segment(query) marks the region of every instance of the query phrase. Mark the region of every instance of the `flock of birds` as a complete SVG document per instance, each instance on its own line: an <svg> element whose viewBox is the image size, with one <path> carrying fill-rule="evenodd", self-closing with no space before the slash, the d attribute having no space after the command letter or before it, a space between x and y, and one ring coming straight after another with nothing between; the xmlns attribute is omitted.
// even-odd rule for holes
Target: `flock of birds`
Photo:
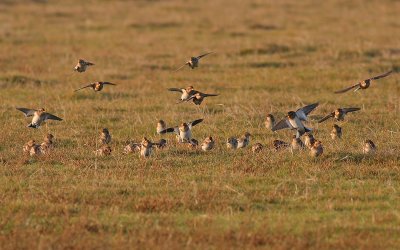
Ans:
<svg viewBox="0 0 400 250"><path fill-rule="evenodd" d="M318 107L319 103L314 103L293 111L289 111L285 117L277 123L273 114L267 114L265 122L265 127L273 131L285 129L295 130L291 143L278 140L273 140L273 148L276 150L289 149L294 150L309 149L311 157L317 157L323 154L323 147L322 142L314 138L312 134L313 129L305 126L303 122L307 121L308 115ZM174 133L178 143L185 143L191 148L198 148L199 142L192 137L192 133L193 127L201 123L204 119L198 119L190 122L185 122L173 127L168 127L163 119L157 122L156 130L158 134ZM141 142L129 142L124 149L125 153L139 152L141 157L149 157L154 147L161 149L167 147L167 140L162 139L157 142L153 142L144 137ZM218 94L211 94L203 93L194 89L192 85L185 88L169 88L168 91L179 92L181 96L177 103L188 102L192 102L196 105L201 105L205 98L218 96ZM26 117L32 117L31 123L27 127L34 128L39 128L44 121L49 120L63 121L60 117L54 115L46 112L44 108L38 109L18 108L16 109L24 113ZM53 138L53 134L47 134L43 143L38 144L32 139L23 146L23 151L30 156L48 154L54 147ZM336 94L344 93L351 90L355 91L368 89L373 81L383 78L391 74L392 70L386 73L363 80L351 86L335 92ZM108 129L104 128L101 132L100 139L101 147L93 152L97 155L102 156L110 155L112 151L110 145L112 138ZM336 109L317 122L320 123L332 118L336 121L343 121L348 113L359 111L359 107L346 107ZM249 146L251 134L247 132L242 136L237 138L231 137L227 139L226 144L227 148L232 149L240 149ZM91 88L95 91L101 91L107 85L113 86L117 84L109 82L95 82L82 87L74 91L78 91L87 88ZM212 53L210 52L192 58L176 70L177 71L188 65L192 69L198 68L200 59ZM215 145L215 141L212 136L207 136L199 147L204 151L208 151L213 149ZM78 64L75 66L74 70L80 73L85 72L89 67L95 64L79 58ZM376 149L375 143L370 140L365 140L362 151L366 154L374 153ZM338 124L333 124L331 134L333 140L342 138L342 129ZM252 146L252 151L256 153L260 152L264 147L261 143L257 143ZM300 139L304 134L304 142Z"/></svg>

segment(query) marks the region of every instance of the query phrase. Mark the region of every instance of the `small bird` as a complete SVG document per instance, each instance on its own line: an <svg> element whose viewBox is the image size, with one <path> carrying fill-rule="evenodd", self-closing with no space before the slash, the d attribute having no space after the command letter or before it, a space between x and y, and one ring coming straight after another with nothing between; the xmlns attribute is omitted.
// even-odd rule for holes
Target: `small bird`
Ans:
<svg viewBox="0 0 400 250"><path fill-rule="evenodd" d="M104 85L116 85L116 84L109 82L93 82L95 83L91 83L85 86L75 90L73 91L76 92L83 89L91 87L95 92L100 91L103 89Z"/></svg>
<svg viewBox="0 0 400 250"><path fill-rule="evenodd" d="M187 102L191 100L192 100L195 105L199 105L203 102L204 98L209 97L218 96L218 94L207 94L199 92L197 92L197 93L193 95L186 100L185 101ZM182 100L181 102L183 102Z"/></svg>
<svg viewBox="0 0 400 250"><path fill-rule="evenodd" d="M30 154L31 148L35 146L36 144L35 140L29 140L23 147L23 153L28 154Z"/></svg>
<svg viewBox="0 0 400 250"><path fill-rule="evenodd" d="M290 145L287 143L283 141L279 140L274 140L273 142L273 146L276 151L277 151L288 148Z"/></svg>
<svg viewBox="0 0 400 250"><path fill-rule="evenodd" d="M295 135L293 135L293 140L292 138L291 146L292 150L301 150L305 148L305 146L303 142L302 142L300 138L299 138Z"/></svg>
<svg viewBox="0 0 400 250"><path fill-rule="evenodd" d="M38 156L43 154L42 153L41 146L36 144L32 146L29 153L31 157L32 156L36 156L34 155Z"/></svg>
<svg viewBox="0 0 400 250"><path fill-rule="evenodd" d="M110 144L111 142L112 137L111 136L108 129L107 128L103 128L101 133L100 136L100 143L103 144Z"/></svg>
<svg viewBox="0 0 400 250"><path fill-rule="evenodd" d="M249 143L250 142L250 138L251 134L247 132L243 135L244 136L239 137L237 141L238 142L237 147L238 148L242 148L246 147Z"/></svg>
<svg viewBox="0 0 400 250"><path fill-rule="evenodd" d="M33 116L32 121L27 127L35 128L39 128L42 123L49 119L53 120L62 121L62 119L56 116L49 113L45 112L45 109L43 108L37 110L33 109L21 108L15 108L18 110L24 113L26 117L28 117Z"/></svg>
<svg viewBox="0 0 400 250"><path fill-rule="evenodd" d="M230 137L229 139L228 137L226 144L228 149L237 149L238 145L238 140L236 138L232 137Z"/></svg>
<svg viewBox="0 0 400 250"><path fill-rule="evenodd" d="M323 154L323 147L321 141L316 141L312 147L311 147L310 151L310 155L313 157L318 157Z"/></svg>
<svg viewBox="0 0 400 250"><path fill-rule="evenodd" d="M338 108L332 112L331 113L320 120L319 119L318 123L321 123L330 118L334 118L337 121L343 121L345 117L346 114L352 112L358 111L361 109L359 108Z"/></svg>
<svg viewBox="0 0 400 250"><path fill-rule="evenodd" d="M43 154L48 154L54 147L53 140L54 136L51 134L47 134L44 139L44 142L40 145L40 149Z"/></svg>
<svg viewBox="0 0 400 250"><path fill-rule="evenodd" d="M252 152L254 153L258 153L262 151L263 147L264 146L260 143L257 143L253 145L252 148Z"/></svg>
<svg viewBox="0 0 400 250"><path fill-rule="evenodd" d="M198 140L197 140L193 138L188 142L188 148L191 149L196 149L198 146L199 145Z"/></svg>
<svg viewBox="0 0 400 250"><path fill-rule="evenodd" d="M275 125L275 119L273 115L271 114L267 114L267 116L265 122L265 124L264 122L266 128L272 130L272 129Z"/></svg>
<svg viewBox="0 0 400 250"><path fill-rule="evenodd" d="M198 92L199 91L194 90L193 86L189 86L185 88L169 88L168 91L170 91L181 92L181 96L179 102L177 103L188 100L189 98Z"/></svg>
<svg viewBox="0 0 400 250"><path fill-rule="evenodd" d="M204 57L214 52L209 52L207 53L206 53L196 57L190 57L192 58L183 65L177 69L176 68L175 72L178 71L187 65L192 69L197 68L199 64L199 60L203 57Z"/></svg>
<svg viewBox="0 0 400 250"><path fill-rule="evenodd" d="M179 142L188 142L191 140L192 136L191 129L192 131L193 126L194 126L202 122L204 120L202 119L198 119L188 123L181 123L181 125L174 127L168 128L161 131L160 130L160 134L168 133L172 133L172 132L178 135L179 137Z"/></svg>
<svg viewBox="0 0 400 250"><path fill-rule="evenodd" d="M332 130L330 135L331 135L332 140L341 139L342 133L342 128L336 124L335 123L332 127Z"/></svg>
<svg viewBox="0 0 400 250"><path fill-rule="evenodd" d="M376 147L373 141L369 140L365 140L363 148L363 153L366 154L371 154L375 153L376 149Z"/></svg>
<svg viewBox="0 0 400 250"><path fill-rule="evenodd" d="M100 156L107 156L111 155L112 150L110 146L106 144L103 144L100 148L95 151L95 155Z"/></svg>
<svg viewBox="0 0 400 250"><path fill-rule="evenodd" d="M157 145L157 143L153 143L145 137L142 140L140 148L140 155L143 157L149 157L151 155L152 151L154 145Z"/></svg>
<svg viewBox="0 0 400 250"><path fill-rule="evenodd" d="M167 128L165 121L161 120L160 119L157 123L157 127L156 128L157 134L161 134L159 133Z"/></svg>
<svg viewBox="0 0 400 250"><path fill-rule="evenodd" d="M311 148L314 144L315 143L315 139L313 135L309 133L306 133L305 136L304 142L305 146L307 146L310 150Z"/></svg>
<svg viewBox="0 0 400 250"><path fill-rule="evenodd" d="M211 136L210 136L206 138L205 139L201 145L202 150L204 151L208 151L212 149L213 149L215 142Z"/></svg>
<svg viewBox="0 0 400 250"><path fill-rule="evenodd" d="M86 61L82 59L79 59L77 64L74 69L76 71L80 73L85 72L88 66L93 66L94 64L90 62Z"/></svg>
<svg viewBox="0 0 400 250"><path fill-rule="evenodd" d="M381 78L383 78L391 74L392 72L392 70L383 74L361 81L356 84L344 89L337 91L333 92L337 94L342 93L344 93L350 90L355 88L354 92L359 90L360 89L364 90L368 88L373 80L377 80Z"/></svg>
<svg viewBox="0 0 400 250"><path fill-rule="evenodd" d="M307 115L313 111L319 104L320 103L316 103L305 106L299 109L295 112L293 111L289 111L286 118L278 122L272 129L272 131L275 131L287 128L291 129L295 129L297 130L296 137L298 138L304 134L306 132L310 132L313 130L312 129L305 127L302 121L307 121Z"/></svg>
<svg viewBox="0 0 400 250"><path fill-rule="evenodd" d="M134 152L139 152L141 147L141 144L139 143L129 142L124 148L124 153L127 154Z"/></svg>

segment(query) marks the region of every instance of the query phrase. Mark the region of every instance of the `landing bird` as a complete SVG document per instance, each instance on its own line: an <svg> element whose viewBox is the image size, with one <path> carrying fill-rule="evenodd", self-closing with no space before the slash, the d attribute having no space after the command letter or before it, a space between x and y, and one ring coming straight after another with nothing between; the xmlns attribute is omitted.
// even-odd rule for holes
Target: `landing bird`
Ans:
<svg viewBox="0 0 400 250"><path fill-rule="evenodd" d="M82 59L79 59L77 64L74 69L76 71L80 73L85 72L88 66L93 66L94 64L90 62L86 61Z"/></svg>
<svg viewBox="0 0 400 250"><path fill-rule="evenodd" d="M28 117L33 116L32 121L28 126L28 127L35 128L39 128L42 123L43 122L49 119L52 120L62 121L62 119L56 116L49 113L45 112L45 109L43 108L37 110L33 109L21 108L15 108L18 110L24 113L26 117Z"/></svg>
<svg viewBox="0 0 400 250"><path fill-rule="evenodd" d="M271 114L267 114L267 116L264 124L266 128L272 130L272 129L275 125L275 119L273 115Z"/></svg>
<svg viewBox="0 0 400 250"><path fill-rule="evenodd" d="M304 134L306 132L310 132L313 130L312 129L305 127L302 121L307 121L307 115L313 111L319 104L317 103L313 103L315 104L311 104L299 109L295 112L293 111L289 111L286 118L277 123L272 129L272 131L275 131L288 128L291 129L295 129L297 130L296 137L298 138Z"/></svg>
<svg viewBox="0 0 400 250"><path fill-rule="evenodd" d="M333 92L337 94L342 93L344 93L350 90L355 88L354 92L355 91L357 91L360 89L364 90L368 88L373 80L377 80L381 78L383 78L391 74L392 72L393 71L389 71L385 73L368 79L361 81L356 84L344 89L335 92Z"/></svg>
<svg viewBox="0 0 400 250"><path fill-rule="evenodd" d="M376 149L376 147L373 141L369 140L365 140L363 148L363 153L366 154L370 154L375 153Z"/></svg>
<svg viewBox="0 0 400 250"><path fill-rule="evenodd" d="M116 84L109 82L93 82L95 83L91 83L85 86L75 90L73 91L76 92L83 89L91 87L94 91L98 92L96 91L101 91L103 89L104 85L116 85Z"/></svg>
<svg viewBox="0 0 400 250"><path fill-rule="evenodd" d="M205 139L201 145L202 150L204 151L208 151L212 149L213 149L215 142L211 136L210 136L206 138Z"/></svg>
<svg viewBox="0 0 400 250"><path fill-rule="evenodd" d="M338 108L325 117L318 121L318 123L321 123L330 118L334 118L337 121L343 121L345 117L346 114L352 112L358 111L361 109L359 108Z"/></svg>
<svg viewBox="0 0 400 250"><path fill-rule="evenodd" d="M109 130L107 128L103 128L101 133L100 136L100 143L103 144L110 144L111 142L111 136Z"/></svg>
<svg viewBox="0 0 400 250"><path fill-rule="evenodd" d="M310 151L310 155L313 157L318 157L323 154L323 147L321 141L316 141L312 147L311 147Z"/></svg>
<svg viewBox="0 0 400 250"><path fill-rule="evenodd" d="M207 94L199 92L197 92L197 93L193 95L186 100L187 102L191 100L192 100L195 105L200 105L206 97L218 96L218 94Z"/></svg>
<svg viewBox="0 0 400 250"><path fill-rule="evenodd" d="M258 153L262 151L263 147L264 146L260 143L257 143L253 145L252 148L252 152L254 153Z"/></svg>
<svg viewBox="0 0 400 250"><path fill-rule="evenodd" d="M180 92L181 94L180 102L185 101L198 92L199 91L194 90L193 86L189 86L185 88L170 88L167 90L171 91Z"/></svg>
<svg viewBox="0 0 400 250"><path fill-rule="evenodd" d="M199 119L188 123L182 123L181 125L174 127L168 128L164 130L160 131L160 134L169 133L173 133L177 134L179 138L179 142L190 142L192 135L191 131L193 127L194 126L202 122L203 120L204 119Z"/></svg>
<svg viewBox="0 0 400 250"><path fill-rule="evenodd" d="M206 53L196 57L190 57L192 58L183 65L174 71L174 72L178 71L187 65L192 69L197 68L199 64L199 60L203 57L204 57L214 52L210 52Z"/></svg>
<svg viewBox="0 0 400 250"><path fill-rule="evenodd" d="M332 127L331 134L330 133L332 140L341 139L342 133L342 128L336 124L335 123Z"/></svg>

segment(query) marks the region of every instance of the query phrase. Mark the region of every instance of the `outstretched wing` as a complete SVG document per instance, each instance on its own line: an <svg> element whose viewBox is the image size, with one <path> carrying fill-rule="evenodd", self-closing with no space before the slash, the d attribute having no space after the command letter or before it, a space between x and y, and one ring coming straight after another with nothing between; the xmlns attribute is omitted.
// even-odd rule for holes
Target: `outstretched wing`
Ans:
<svg viewBox="0 0 400 250"><path fill-rule="evenodd" d="M175 128L168 128L164 130L160 131L160 134L162 134L176 132L176 128L177 130L176 126Z"/></svg>
<svg viewBox="0 0 400 250"><path fill-rule="evenodd" d="M185 64L181 66L177 69L173 72L175 72L179 71L181 69L190 63L188 62L185 63Z"/></svg>
<svg viewBox="0 0 400 250"><path fill-rule="evenodd" d="M352 89L360 86L360 83L358 83L356 84L351 86L344 89L333 92L336 94L344 93Z"/></svg>
<svg viewBox="0 0 400 250"><path fill-rule="evenodd" d="M92 83L88 85L75 90L73 91L75 92L89 87L93 87L95 85Z"/></svg>
<svg viewBox="0 0 400 250"><path fill-rule="evenodd" d="M109 82L102 82L102 84L107 85L116 85L116 84Z"/></svg>
<svg viewBox="0 0 400 250"><path fill-rule="evenodd" d="M321 123L330 118L334 117L334 112L331 113L320 120L319 119L318 123Z"/></svg>
<svg viewBox="0 0 400 250"><path fill-rule="evenodd" d="M305 121L307 120L307 115L313 111L319 104L320 103L314 103L309 105L308 105L301 108L296 111L296 115L298 116L300 120Z"/></svg>
<svg viewBox="0 0 400 250"><path fill-rule="evenodd" d="M208 97L217 96L220 94L203 94L202 93L203 97Z"/></svg>
<svg viewBox="0 0 400 250"><path fill-rule="evenodd" d="M360 110L360 108L342 108L342 111L345 113L354 112Z"/></svg>
<svg viewBox="0 0 400 250"><path fill-rule="evenodd" d="M392 70L389 71L383 74L370 78L370 80L375 80L386 77L387 76L391 74L392 72Z"/></svg>
<svg viewBox="0 0 400 250"><path fill-rule="evenodd" d="M28 117L33 116L36 110L32 109L22 108L15 108L18 110L24 113L26 117Z"/></svg>
<svg viewBox="0 0 400 250"><path fill-rule="evenodd" d="M202 122L204 119L198 119L193 121L189 123L188 124L189 128L191 128L196 125Z"/></svg>
<svg viewBox="0 0 400 250"><path fill-rule="evenodd" d="M203 54L196 57L198 59L199 59L212 53L214 52L209 52L204 54Z"/></svg>
<svg viewBox="0 0 400 250"><path fill-rule="evenodd" d="M174 91L183 93L183 92L182 88L168 88L168 91Z"/></svg>
<svg viewBox="0 0 400 250"><path fill-rule="evenodd" d="M283 119L277 123L272 129L272 131L275 131L288 128L292 128L292 127L288 121L286 120L288 119Z"/></svg>
<svg viewBox="0 0 400 250"><path fill-rule="evenodd" d="M48 119L62 121L63 119L51 114L47 113L46 112L44 117L46 121Z"/></svg>

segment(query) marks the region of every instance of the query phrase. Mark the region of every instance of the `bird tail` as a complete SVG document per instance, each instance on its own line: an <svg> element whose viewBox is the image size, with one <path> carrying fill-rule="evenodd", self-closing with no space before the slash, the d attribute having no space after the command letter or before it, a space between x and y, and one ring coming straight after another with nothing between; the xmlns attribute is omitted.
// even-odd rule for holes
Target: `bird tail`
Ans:
<svg viewBox="0 0 400 250"><path fill-rule="evenodd" d="M37 125L35 125L31 123L32 124L30 124L26 127L34 128L38 128Z"/></svg>

